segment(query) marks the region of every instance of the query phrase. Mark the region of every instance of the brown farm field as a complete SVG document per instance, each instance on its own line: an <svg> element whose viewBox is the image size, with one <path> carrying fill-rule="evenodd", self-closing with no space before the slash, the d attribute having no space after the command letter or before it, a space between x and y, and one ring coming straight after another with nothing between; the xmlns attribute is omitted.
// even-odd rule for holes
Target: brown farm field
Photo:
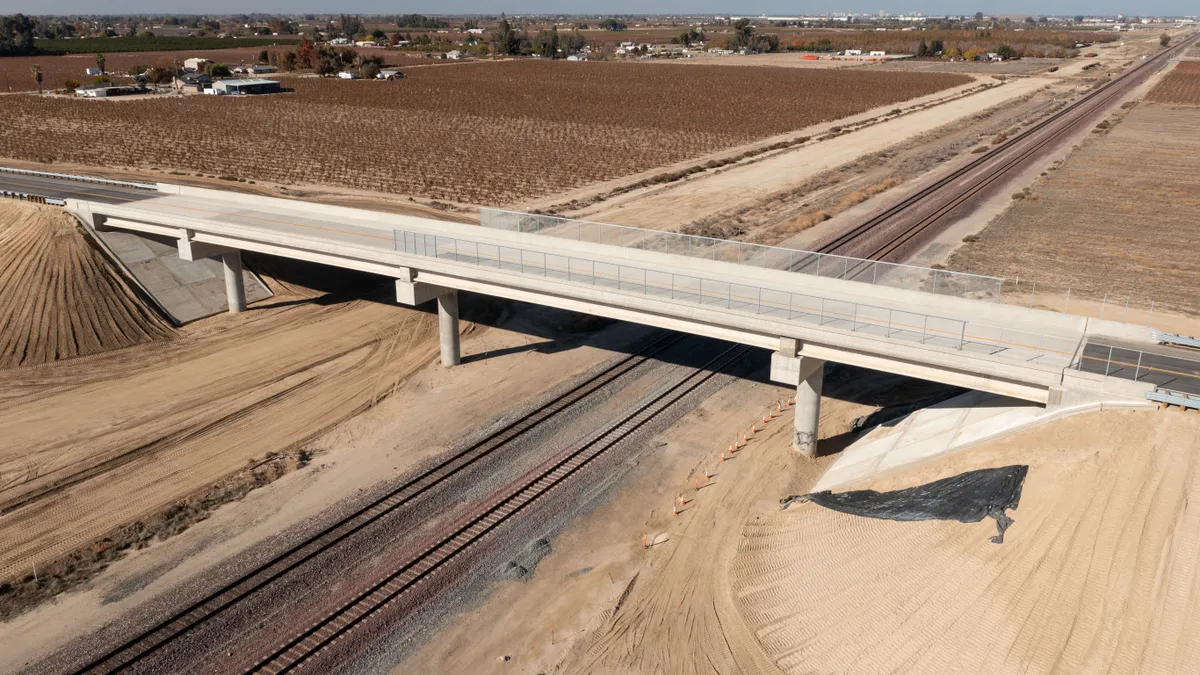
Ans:
<svg viewBox="0 0 1200 675"><path fill-rule="evenodd" d="M1182 61L1177 63L1175 68L1161 80L1157 86L1147 96L1148 100L1160 103L1191 105L1200 105L1200 61Z"/></svg>
<svg viewBox="0 0 1200 675"><path fill-rule="evenodd" d="M58 97L0 96L0 116L7 120L0 138L0 157L46 163L56 162L209 174L288 185L331 185L495 206L632 174L964 84L971 78L955 74L810 71L784 68L675 67L667 64L583 63L507 61L412 69L405 80L382 82L288 78L293 94L262 97L165 96L139 100L77 100Z"/></svg>

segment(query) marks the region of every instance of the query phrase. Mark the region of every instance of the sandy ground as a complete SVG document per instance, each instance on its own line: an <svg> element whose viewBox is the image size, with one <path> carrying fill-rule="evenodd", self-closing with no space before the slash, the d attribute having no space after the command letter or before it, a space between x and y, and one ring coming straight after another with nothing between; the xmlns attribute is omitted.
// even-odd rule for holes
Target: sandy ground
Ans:
<svg viewBox="0 0 1200 675"><path fill-rule="evenodd" d="M1037 78L1026 78L880 123L812 145L780 153L765 159L675 183L644 193L632 193L571 213L572 217L659 229L674 230L699 218L743 205L749 206L770 196L799 185L816 175L899 143L910 137L936 128L1032 92L1046 85L1048 81Z"/></svg>
<svg viewBox="0 0 1200 675"><path fill-rule="evenodd" d="M312 463L213 512L209 518L164 541L156 541L113 564L84 587L0 625L0 672L10 672L29 664L73 639L121 619L141 615L164 595L194 591L227 562L261 544L278 545L278 534L294 527L310 527L322 522L329 507L345 497L365 494L382 479L401 475L443 452L467 430L486 426L541 396L542 392L611 358L645 334L645 329L620 323L595 332L596 324L565 314L522 305L520 312L500 321L504 328L470 331L463 339L464 365L446 370L434 361L434 352L421 350L420 368L403 380L387 398L302 445L313 456ZM318 337L330 340L329 327L336 322L351 332L358 322L350 309L334 319L307 316L303 323L317 323L313 333L294 326L297 342ZM229 431L238 434L238 445L211 444L244 463L243 449L262 442L259 435L243 426ZM298 430L311 429L319 420L300 420L278 408L267 411ZM254 429L269 423L268 434L282 441L281 426L257 417ZM357 370L348 374L366 385L376 379ZM299 410L311 418L319 412L310 405ZM91 494L109 494L103 486L91 486ZM345 396L349 392L343 387L329 392ZM232 357L228 350L218 353L224 360ZM378 304L393 313L405 310ZM229 367L248 368L241 360ZM245 360L263 360L261 353ZM179 490L178 480L167 487Z"/></svg>
<svg viewBox="0 0 1200 675"><path fill-rule="evenodd" d="M216 317L181 328L176 339L8 372L0 381L0 509L0 579L23 576L70 551L90 544L118 525L133 522L272 453L282 453L378 402L437 353L436 316L366 299L328 302L325 295L276 281L277 297L241 315Z"/></svg>
<svg viewBox="0 0 1200 675"><path fill-rule="evenodd" d="M122 275L113 268L80 231L77 221L59 209L10 200L0 201L0 286L4 291L0 296L0 370L52 362L169 338L175 333L170 323L148 309ZM0 472L0 490L9 480Z"/></svg>
<svg viewBox="0 0 1200 675"><path fill-rule="evenodd" d="M779 416L740 453L722 463L719 456L739 436L791 393L786 387L743 379L726 387L661 435L653 455L639 463L634 478L607 504L576 523L552 542L552 549L527 581L502 583L482 605L453 619L436 637L395 668L392 672L695 672L699 670L739 671L725 665L755 663L752 635L730 623L728 650L720 627L732 618L725 563L731 558L744 520L754 511L777 509L775 493L786 494L814 483L826 459L808 463L790 453L791 415ZM850 422L879 408L946 392L944 387L846 368L828 374L821 422L822 452L836 452L848 442ZM672 514L680 495L689 501ZM653 545L642 548L643 536Z"/></svg>
<svg viewBox="0 0 1200 675"><path fill-rule="evenodd" d="M769 660L783 672L1190 673L1200 670L1200 647L1190 637L1200 620L1195 608L1200 589L1195 551L1200 544L1200 479L1196 459L1200 416L1179 413L1119 411L1078 416L1018 434L869 484L879 491L911 486L977 468L1022 463L1031 465L1019 507L1002 546L988 542L996 527L992 520L971 524L938 521L903 523L855 517L804 504L748 522L730 568L734 603Z"/></svg>

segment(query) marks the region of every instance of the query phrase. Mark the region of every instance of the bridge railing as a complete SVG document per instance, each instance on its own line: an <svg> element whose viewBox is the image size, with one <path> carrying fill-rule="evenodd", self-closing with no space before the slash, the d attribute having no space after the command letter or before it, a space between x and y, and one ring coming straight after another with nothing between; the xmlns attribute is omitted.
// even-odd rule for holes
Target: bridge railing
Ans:
<svg viewBox="0 0 1200 675"><path fill-rule="evenodd" d="M1064 366L1070 363L1076 347L1075 338L1048 335L946 317L769 288L544 252L405 230L394 230L395 251L556 280L749 315L756 315L882 337L893 340L943 347L1022 362Z"/></svg>
<svg viewBox="0 0 1200 675"><path fill-rule="evenodd" d="M975 299L996 301L1000 300L1003 280L999 278L916 266L868 260L802 250L648 229L487 208L480 208L480 225L487 228L552 236L580 241L647 250L860 282L883 286Z"/></svg>

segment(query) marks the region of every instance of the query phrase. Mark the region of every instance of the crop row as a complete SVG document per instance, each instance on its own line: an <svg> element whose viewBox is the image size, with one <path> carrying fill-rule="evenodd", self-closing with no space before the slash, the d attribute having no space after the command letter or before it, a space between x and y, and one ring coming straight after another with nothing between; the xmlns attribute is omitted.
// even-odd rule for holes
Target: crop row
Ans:
<svg viewBox="0 0 1200 675"><path fill-rule="evenodd" d="M338 81L310 78L286 78L292 94L243 98L180 96L133 100L81 100L28 96L0 96L0 115L7 120L0 140L0 156L29 160L200 172L290 185L325 184L490 205L504 204L642 171L930 93L970 81L961 75L652 64L560 63L526 61L413 69L407 79L390 82Z"/></svg>
<svg viewBox="0 0 1200 675"><path fill-rule="evenodd" d="M1180 61L1170 73L1166 75L1147 97L1150 101L1162 103L1193 105L1200 105L1200 61Z"/></svg>

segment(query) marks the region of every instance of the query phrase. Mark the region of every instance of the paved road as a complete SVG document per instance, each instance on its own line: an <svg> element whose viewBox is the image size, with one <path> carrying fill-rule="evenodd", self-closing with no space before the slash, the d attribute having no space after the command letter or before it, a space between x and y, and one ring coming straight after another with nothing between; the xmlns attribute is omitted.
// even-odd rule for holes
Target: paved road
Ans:
<svg viewBox="0 0 1200 675"><path fill-rule="evenodd" d="M7 191L24 193L59 199L73 198L106 203L124 203L159 196L159 193L147 190L86 182L0 172L0 191Z"/></svg>
<svg viewBox="0 0 1200 675"><path fill-rule="evenodd" d="M1115 340L1106 339L1102 341L1091 340L1085 345L1079 370L1142 382L1152 383L1164 389L1200 395L1200 351L1166 346L1146 346Z"/></svg>

